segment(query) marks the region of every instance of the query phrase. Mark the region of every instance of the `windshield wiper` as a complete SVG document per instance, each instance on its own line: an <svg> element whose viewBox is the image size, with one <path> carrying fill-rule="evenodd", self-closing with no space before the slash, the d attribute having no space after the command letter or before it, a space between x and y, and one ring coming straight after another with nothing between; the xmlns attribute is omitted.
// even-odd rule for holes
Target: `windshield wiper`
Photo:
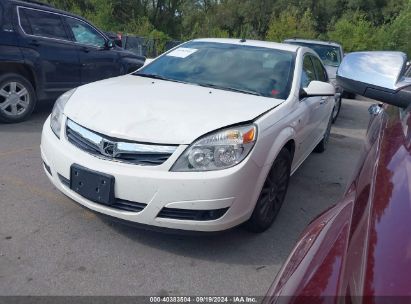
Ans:
<svg viewBox="0 0 411 304"><path fill-rule="evenodd" d="M181 83L186 83L186 82L178 80L167 78L160 75L155 74L139 73L135 73L132 75L139 76L149 78L161 80L168 81L176 82Z"/></svg>
<svg viewBox="0 0 411 304"><path fill-rule="evenodd" d="M234 88L232 87L226 87L213 84L209 83L195 83L195 84L203 87L207 87L212 88L219 89L227 91L242 93L252 95L266 97L266 96L258 92L250 90Z"/></svg>

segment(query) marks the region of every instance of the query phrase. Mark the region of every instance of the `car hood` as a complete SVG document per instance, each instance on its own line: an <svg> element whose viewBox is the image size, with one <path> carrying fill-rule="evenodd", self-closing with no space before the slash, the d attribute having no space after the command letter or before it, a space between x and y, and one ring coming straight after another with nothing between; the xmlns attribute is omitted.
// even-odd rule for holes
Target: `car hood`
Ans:
<svg viewBox="0 0 411 304"><path fill-rule="evenodd" d="M280 104L284 100L255 96L246 94L213 89L192 85L128 75L97 82L80 87L74 93L64 109L64 114L77 123L89 129L112 137L142 142L170 144L189 144L199 137L211 131L227 126L251 120Z"/></svg>

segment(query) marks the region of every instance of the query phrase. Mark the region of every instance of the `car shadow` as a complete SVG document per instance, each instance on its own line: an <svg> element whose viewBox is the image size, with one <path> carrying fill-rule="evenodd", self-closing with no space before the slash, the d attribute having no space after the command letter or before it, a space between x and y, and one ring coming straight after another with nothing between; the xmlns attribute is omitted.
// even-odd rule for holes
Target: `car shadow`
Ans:
<svg viewBox="0 0 411 304"><path fill-rule="evenodd" d="M116 220L106 216L98 214L101 221L116 232L128 238L134 242L176 255L202 260L215 261L230 264L234 264L255 265L263 268L267 265L281 265L288 255L298 235L293 238L281 231L285 224L275 223L267 232L260 234L250 233L241 227L237 227L223 232L213 233L190 233L171 231L173 230L154 231L147 228L137 227L126 222ZM284 238L290 239L285 243Z"/></svg>
<svg viewBox="0 0 411 304"><path fill-rule="evenodd" d="M43 103L38 106L30 117L25 121L18 123L0 123L0 131L15 132L26 132L37 133L41 131L44 122L51 113L53 107L53 103Z"/></svg>

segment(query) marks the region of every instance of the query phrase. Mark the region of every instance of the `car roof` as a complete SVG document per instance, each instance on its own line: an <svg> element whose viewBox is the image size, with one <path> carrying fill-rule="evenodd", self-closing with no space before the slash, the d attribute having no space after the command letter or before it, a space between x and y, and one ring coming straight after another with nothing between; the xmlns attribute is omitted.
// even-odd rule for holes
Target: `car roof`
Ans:
<svg viewBox="0 0 411 304"><path fill-rule="evenodd" d="M294 42L298 43L299 42L304 43L308 43L322 45L329 45L339 47L341 47L341 45L335 42L330 41L314 40L305 39L291 38L293 39L288 39L284 40L284 43Z"/></svg>
<svg viewBox="0 0 411 304"><path fill-rule="evenodd" d="M38 1L13 0L9 0L9 2L16 5L21 6L37 9L55 13L62 14L73 17L85 21L88 23L90 22L88 21L82 17L63 10L58 9L49 4Z"/></svg>
<svg viewBox="0 0 411 304"><path fill-rule="evenodd" d="M259 47L269 48L279 50L287 51L296 53L301 47L302 46L280 43L263 41L255 40L230 39L227 38L204 38L200 39L195 39L191 41L200 42L208 42L221 43L239 45Z"/></svg>

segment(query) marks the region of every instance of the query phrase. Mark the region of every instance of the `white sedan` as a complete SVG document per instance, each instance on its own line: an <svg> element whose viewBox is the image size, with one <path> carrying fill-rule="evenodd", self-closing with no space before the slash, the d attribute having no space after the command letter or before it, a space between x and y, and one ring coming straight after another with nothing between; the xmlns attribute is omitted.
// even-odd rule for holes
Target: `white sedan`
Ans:
<svg viewBox="0 0 411 304"><path fill-rule="evenodd" d="M146 225L183 230L206 231L220 231L245 223L250 230L260 232L267 230L276 217L285 198L290 177L314 149L323 152L329 137L335 90L328 80L326 71L317 55L311 50L304 47L267 42L226 39L201 39L188 42L166 53L132 74L88 84L63 94L56 102L52 113L44 124L41 145L41 153L46 174L54 185L67 196L89 209L121 219Z"/></svg>

